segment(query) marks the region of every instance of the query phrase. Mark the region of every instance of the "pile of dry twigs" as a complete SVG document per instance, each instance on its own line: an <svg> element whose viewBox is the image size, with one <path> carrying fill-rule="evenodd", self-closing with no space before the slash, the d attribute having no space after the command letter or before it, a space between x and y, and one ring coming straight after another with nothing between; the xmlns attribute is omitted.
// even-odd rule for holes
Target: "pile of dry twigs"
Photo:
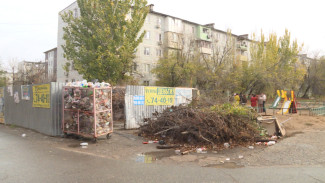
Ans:
<svg viewBox="0 0 325 183"><path fill-rule="evenodd" d="M124 120L125 118L124 110L125 104L125 87L114 87L113 90L112 100L113 114L114 121Z"/></svg>
<svg viewBox="0 0 325 183"><path fill-rule="evenodd" d="M169 144L179 144L183 145L186 144L195 146L210 145L214 147L225 142L233 142L238 144L242 143L253 142L255 137L258 136L257 126L255 120L257 116L255 112L240 106L234 106L228 103L227 105L215 106L203 109L187 106L181 106L168 108L162 114L155 113L153 118L143 120L145 124L140 127L140 134L145 137L158 139L162 139Z"/></svg>

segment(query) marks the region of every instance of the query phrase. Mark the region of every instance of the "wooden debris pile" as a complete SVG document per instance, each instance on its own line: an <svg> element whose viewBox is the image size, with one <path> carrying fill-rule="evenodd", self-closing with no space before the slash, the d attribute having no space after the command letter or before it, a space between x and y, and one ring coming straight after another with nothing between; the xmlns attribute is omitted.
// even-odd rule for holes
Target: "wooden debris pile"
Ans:
<svg viewBox="0 0 325 183"><path fill-rule="evenodd" d="M159 115L158 113L154 114L154 118L146 119L144 120L144 124L140 128L140 134L145 137L161 139L170 144L177 144L199 146L203 145L207 146L211 145L214 146L222 144L225 142L233 142L237 143L254 142L254 137L259 135L256 122L253 120L257 117L255 112L240 106L233 106L230 104L211 107L207 109L200 109L182 106L169 108Z"/></svg>
<svg viewBox="0 0 325 183"><path fill-rule="evenodd" d="M124 120L125 118L124 110L125 102L125 87L114 87L113 90L113 96L112 94L113 99L112 103L113 109L113 115L114 121Z"/></svg>

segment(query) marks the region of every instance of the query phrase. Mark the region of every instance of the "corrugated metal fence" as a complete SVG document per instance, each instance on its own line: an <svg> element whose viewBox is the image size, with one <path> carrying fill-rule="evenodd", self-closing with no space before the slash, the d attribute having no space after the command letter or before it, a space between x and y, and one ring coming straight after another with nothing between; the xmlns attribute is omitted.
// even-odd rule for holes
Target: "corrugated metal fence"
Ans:
<svg viewBox="0 0 325 183"><path fill-rule="evenodd" d="M130 129L139 128L140 124L143 122L144 118L148 118L152 117L152 114L156 112L160 112L171 106L163 105L146 105L145 102L145 86L127 86L126 88L125 101L125 114L126 118L125 127L126 129ZM187 104L191 102L193 97L197 94L197 89L189 88L175 88L175 105L177 106L183 104Z"/></svg>
<svg viewBox="0 0 325 183"><path fill-rule="evenodd" d="M62 93L62 89L63 83L59 83L51 82L50 85L50 108L39 108L33 107L33 89L32 85L26 86L29 88L30 96L30 100L22 100L21 93L21 86L13 86L12 89L10 87L6 87L4 94L5 94L5 108L4 112L5 116L5 123L19 126L35 130L44 134L55 136L62 134L61 125ZM18 92L19 102L15 101L14 94Z"/></svg>

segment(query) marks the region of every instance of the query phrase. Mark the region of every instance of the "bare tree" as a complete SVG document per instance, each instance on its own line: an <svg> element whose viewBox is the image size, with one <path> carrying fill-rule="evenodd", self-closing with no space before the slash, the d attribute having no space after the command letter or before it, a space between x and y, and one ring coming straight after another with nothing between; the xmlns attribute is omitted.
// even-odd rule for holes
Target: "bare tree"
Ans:
<svg viewBox="0 0 325 183"><path fill-rule="evenodd" d="M10 84L14 85L17 80L17 77L16 77L18 70L18 59L16 58L11 58L8 63L9 65L9 69L12 74L12 83L7 83Z"/></svg>

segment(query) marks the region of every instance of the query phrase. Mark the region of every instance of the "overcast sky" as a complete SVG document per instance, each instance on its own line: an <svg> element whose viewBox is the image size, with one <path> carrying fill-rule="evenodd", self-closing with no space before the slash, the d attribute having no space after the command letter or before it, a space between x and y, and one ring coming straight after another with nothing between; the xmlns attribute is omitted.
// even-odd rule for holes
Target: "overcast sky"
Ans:
<svg viewBox="0 0 325 183"><path fill-rule="evenodd" d="M148 0L148 3L156 4L153 10L202 24L215 23L215 28L222 30L226 30L230 28L234 34L251 34L255 32L259 33L262 28L264 33L275 32L282 36L286 27L292 34L293 38L297 38L300 43L305 43L304 52L311 53L320 51L324 54L325 48L323 45L325 41L325 24L323 23L325 2L321 0L217 0ZM57 46L57 37L58 13L76 0L0 0L0 59L4 65L11 59L34 61L44 60L44 52Z"/></svg>

